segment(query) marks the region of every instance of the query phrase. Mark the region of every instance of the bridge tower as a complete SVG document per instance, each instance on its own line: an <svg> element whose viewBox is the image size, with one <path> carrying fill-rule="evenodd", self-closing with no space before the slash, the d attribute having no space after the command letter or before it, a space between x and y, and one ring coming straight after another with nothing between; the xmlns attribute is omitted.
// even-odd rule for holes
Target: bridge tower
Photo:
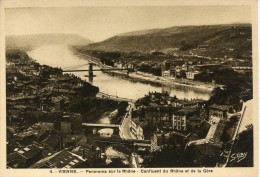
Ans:
<svg viewBox="0 0 260 177"><path fill-rule="evenodd" d="M94 76L93 73L93 63L89 63L89 77L93 77Z"/></svg>
<svg viewBox="0 0 260 177"><path fill-rule="evenodd" d="M129 76L129 72L128 63L126 66L127 72L127 76Z"/></svg>

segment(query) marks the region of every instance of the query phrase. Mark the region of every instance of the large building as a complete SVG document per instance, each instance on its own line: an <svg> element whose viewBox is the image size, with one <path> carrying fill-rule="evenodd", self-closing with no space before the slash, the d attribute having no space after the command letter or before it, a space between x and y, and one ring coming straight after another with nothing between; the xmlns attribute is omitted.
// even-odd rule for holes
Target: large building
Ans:
<svg viewBox="0 0 260 177"><path fill-rule="evenodd" d="M231 110L233 106L234 105L222 105L214 104L210 106L209 107L209 122L212 123L218 121L218 119L227 119L228 115L227 117L229 111L231 111Z"/></svg>
<svg viewBox="0 0 260 177"><path fill-rule="evenodd" d="M151 124L160 128L167 127L172 127L172 120L173 108L171 107L147 107L145 110L145 120L146 120L152 123Z"/></svg>
<svg viewBox="0 0 260 177"><path fill-rule="evenodd" d="M30 145L23 148L16 148L14 149L14 153L9 154L7 158L7 166L10 168L27 168L29 167L42 158L42 148L36 145Z"/></svg>
<svg viewBox="0 0 260 177"><path fill-rule="evenodd" d="M30 167L35 168L77 168L86 167L87 165L87 160L82 158L82 157L66 150L62 150L62 151L56 153L51 156L45 158L39 161L32 166Z"/></svg>
<svg viewBox="0 0 260 177"><path fill-rule="evenodd" d="M187 120L192 116L196 115L198 111L196 110L198 109L183 109L181 110L177 111L179 112L174 113L172 118L173 122L173 129L175 130L182 131L186 131L187 129Z"/></svg>
<svg viewBox="0 0 260 177"><path fill-rule="evenodd" d="M198 109L196 108L184 108L178 111L174 110L176 109L172 107L150 107L145 109L145 120L149 121L151 124L151 125L156 127L160 129L169 130L185 131L188 129L187 126L187 120L191 117L198 114Z"/></svg>
<svg viewBox="0 0 260 177"><path fill-rule="evenodd" d="M75 131L80 130L81 130L82 126L82 119L80 115L70 114L72 115L64 115L56 120L54 123L54 129L58 131L62 134L64 135L68 135Z"/></svg>

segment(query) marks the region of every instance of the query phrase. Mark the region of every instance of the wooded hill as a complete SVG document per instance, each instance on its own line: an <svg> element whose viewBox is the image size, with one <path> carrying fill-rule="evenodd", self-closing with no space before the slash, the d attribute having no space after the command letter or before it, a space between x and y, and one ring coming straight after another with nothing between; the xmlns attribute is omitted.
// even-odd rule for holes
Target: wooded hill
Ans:
<svg viewBox="0 0 260 177"><path fill-rule="evenodd" d="M200 45L205 45L209 46L211 52L219 53L220 52L215 50L231 49L235 52L243 51L243 53L249 53L252 49L252 30L250 24L232 24L228 25L215 25L193 26L181 26L162 29L147 30L131 32L118 35L110 38L101 42L89 44L85 49L92 50L108 51L137 52L144 52L173 50L186 51L196 48Z"/></svg>

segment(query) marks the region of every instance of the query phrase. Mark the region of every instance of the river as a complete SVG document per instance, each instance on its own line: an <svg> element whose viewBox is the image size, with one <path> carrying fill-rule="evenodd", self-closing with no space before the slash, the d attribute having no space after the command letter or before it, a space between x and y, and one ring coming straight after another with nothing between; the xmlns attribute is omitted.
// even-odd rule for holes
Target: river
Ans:
<svg viewBox="0 0 260 177"><path fill-rule="evenodd" d="M133 81L122 78L122 76L114 76L98 71L94 71L94 75L96 75L93 80L92 84L99 87L100 91L111 95L115 95L123 98L136 99L142 97L149 92L162 92L162 90L170 91L170 95L173 96L175 95L179 98L184 98L188 99L195 98L201 98L207 100L210 95L210 91L206 90L202 90L185 86L178 85L170 87L162 86L158 86L150 84ZM56 45L58 46L43 46L39 48L29 51L28 54L29 56L41 64L45 64L54 67L60 67L63 69L88 69L88 66L84 66L73 68L73 66L77 66L87 64L89 60L83 59L76 55L70 50L68 46ZM75 72L74 74L85 80L89 81L87 77L84 76L88 74L87 72ZM95 66L94 65L94 69L99 67Z"/></svg>

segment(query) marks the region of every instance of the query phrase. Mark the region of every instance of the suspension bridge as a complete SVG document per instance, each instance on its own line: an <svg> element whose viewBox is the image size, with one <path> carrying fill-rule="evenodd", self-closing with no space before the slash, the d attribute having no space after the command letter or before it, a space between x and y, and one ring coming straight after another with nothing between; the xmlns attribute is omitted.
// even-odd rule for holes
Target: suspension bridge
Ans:
<svg viewBox="0 0 260 177"><path fill-rule="evenodd" d="M128 75L130 70L127 68L119 68L111 67L111 68L107 66L101 65L99 69L93 69L93 65L94 65L93 63L89 63L89 64L80 65L74 66L69 69L64 68L62 72L88 72L88 77L94 77L94 76L93 72L96 71L114 71L112 70L117 71L115 70L120 71L127 71L127 75ZM89 68L87 69L75 69L78 68L85 66L88 65L89 65Z"/></svg>

